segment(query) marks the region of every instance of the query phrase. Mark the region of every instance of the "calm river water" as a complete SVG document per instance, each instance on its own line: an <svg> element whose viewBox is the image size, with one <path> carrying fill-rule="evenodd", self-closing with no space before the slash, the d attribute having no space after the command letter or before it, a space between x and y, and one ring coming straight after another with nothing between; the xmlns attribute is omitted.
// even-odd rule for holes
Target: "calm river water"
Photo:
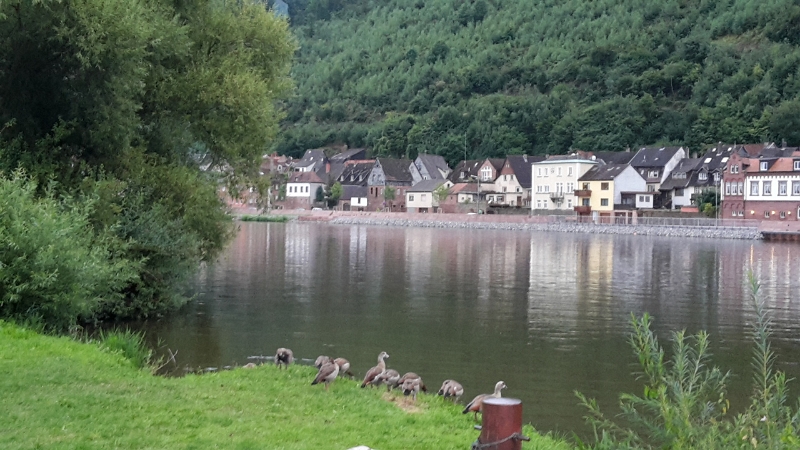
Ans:
<svg viewBox="0 0 800 450"><path fill-rule="evenodd" d="M774 324L774 346L781 370L800 379L800 248L799 244L528 232L380 227L293 223L286 224L242 223L239 235L218 263L206 267L196 279L196 300L170 319L146 325L149 336L177 352L179 366L200 367L247 364L249 355L272 355L277 347L290 347L298 357L312 360L321 354L349 358L358 378L373 364L381 350L390 353L389 368L418 372L434 392L445 378L457 379L465 386L464 402L479 393L490 392L498 379L509 385L503 395L523 399L525 419L542 431L585 432L584 413L573 392L577 390L597 399L604 410L615 413L620 392L642 393L633 373L638 367L627 342L630 314L650 313L664 345L671 330L709 330L713 343L714 363L734 374L730 387L733 407L741 406L750 391L750 325L752 314L746 273L751 267L760 280ZM793 382L793 403L800 388Z"/></svg>

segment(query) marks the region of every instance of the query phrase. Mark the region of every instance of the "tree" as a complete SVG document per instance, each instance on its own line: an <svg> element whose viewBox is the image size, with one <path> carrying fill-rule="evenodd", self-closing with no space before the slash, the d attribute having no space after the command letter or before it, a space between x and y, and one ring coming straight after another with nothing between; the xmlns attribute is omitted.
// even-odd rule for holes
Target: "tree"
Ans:
<svg viewBox="0 0 800 450"><path fill-rule="evenodd" d="M336 181L330 188L330 193L328 199L328 207L333 207L337 205L339 200L343 194L343 188L340 182Z"/></svg>
<svg viewBox="0 0 800 450"><path fill-rule="evenodd" d="M315 202L320 203L324 201L325 201L325 193L322 186L319 186L316 191L315 194Z"/></svg>
<svg viewBox="0 0 800 450"><path fill-rule="evenodd" d="M433 198L435 202L440 203L444 202L447 198L450 192L449 188L444 183L438 187L432 192Z"/></svg>
<svg viewBox="0 0 800 450"><path fill-rule="evenodd" d="M78 2L23 0L0 3L0 36L7 45L0 46L0 170L6 173L23 167L40 186L53 186L58 195L82 198L90 193L95 196L90 222L98 237L112 231L118 239L113 252L119 260L141 263L139 274L120 290L121 301L106 304L98 315L121 317L157 315L184 302L178 283L190 275L202 261L212 260L232 236L231 220L217 194L218 182L224 181L233 193L257 183L260 156L273 141L281 115L275 102L289 89L288 67L294 48L285 23L256 2L146 1L89 0Z"/></svg>

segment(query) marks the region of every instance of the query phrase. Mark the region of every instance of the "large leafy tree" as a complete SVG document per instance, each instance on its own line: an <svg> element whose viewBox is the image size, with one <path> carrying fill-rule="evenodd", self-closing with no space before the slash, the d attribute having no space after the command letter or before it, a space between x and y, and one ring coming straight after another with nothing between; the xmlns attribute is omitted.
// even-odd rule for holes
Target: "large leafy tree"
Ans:
<svg viewBox="0 0 800 450"><path fill-rule="evenodd" d="M235 188L255 183L259 159L274 139L281 114L275 103L289 88L288 69L294 48L284 20L275 17L263 4L254 1L226 2L194 0L83 0L79 1L19 0L0 2L0 117L0 171L24 169L41 185L55 186L60 194L92 192L97 199L91 222L98 233L113 230L126 246L120 249L126 259L143 262L140 274L123 289L124 300L107 306L103 313L118 316L157 314L182 302L175 288L201 261L212 259L230 236L229 219L215 191L220 180Z"/></svg>

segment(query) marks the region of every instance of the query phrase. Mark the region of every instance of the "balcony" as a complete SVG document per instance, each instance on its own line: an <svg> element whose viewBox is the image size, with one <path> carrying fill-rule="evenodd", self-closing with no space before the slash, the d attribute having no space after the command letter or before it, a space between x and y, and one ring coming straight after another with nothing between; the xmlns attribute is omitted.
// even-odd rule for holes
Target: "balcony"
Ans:
<svg viewBox="0 0 800 450"><path fill-rule="evenodd" d="M550 197L553 202L559 202L563 200L564 196L563 192L561 191L555 191L557 192L552 192L550 193Z"/></svg>
<svg viewBox="0 0 800 450"><path fill-rule="evenodd" d="M591 213L591 206L585 205L587 206L581 205L574 207L574 211L579 215L583 215Z"/></svg>
<svg viewBox="0 0 800 450"><path fill-rule="evenodd" d="M579 190L575 190L574 193L575 196L580 198L581 197L591 197L591 195L592 191L588 189L583 189Z"/></svg>

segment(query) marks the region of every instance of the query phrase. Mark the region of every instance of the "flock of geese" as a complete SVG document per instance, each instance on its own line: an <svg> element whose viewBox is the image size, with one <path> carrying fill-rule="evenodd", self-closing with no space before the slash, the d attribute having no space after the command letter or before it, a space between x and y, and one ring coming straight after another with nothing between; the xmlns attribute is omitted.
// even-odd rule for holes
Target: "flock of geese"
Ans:
<svg viewBox="0 0 800 450"><path fill-rule="evenodd" d="M390 392L394 387L400 389L405 396L411 396L415 402L417 395L420 391L427 393L427 389L421 377L412 371L401 376L395 369L387 369L385 360L390 357L385 351L378 355L378 364L368 370L360 387L385 385ZM327 356L318 356L314 365L319 370L311 385L323 383L327 392L329 385L340 376L349 375L352 379L354 375L350 370L350 362L343 358L331 358ZM463 415L473 411L476 421L478 412L482 413L483 400L490 397L500 398L502 389L507 387L503 381L497 381L493 394L481 394L475 397L463 410ZM458 401L464 392L463 386L457 381L449 379L444 381L437 394L447 398L452 398L454 402ZM275 355L274 360L279 369L293 363L294 357L292 350L285 348L278 348Z"/></svg>

